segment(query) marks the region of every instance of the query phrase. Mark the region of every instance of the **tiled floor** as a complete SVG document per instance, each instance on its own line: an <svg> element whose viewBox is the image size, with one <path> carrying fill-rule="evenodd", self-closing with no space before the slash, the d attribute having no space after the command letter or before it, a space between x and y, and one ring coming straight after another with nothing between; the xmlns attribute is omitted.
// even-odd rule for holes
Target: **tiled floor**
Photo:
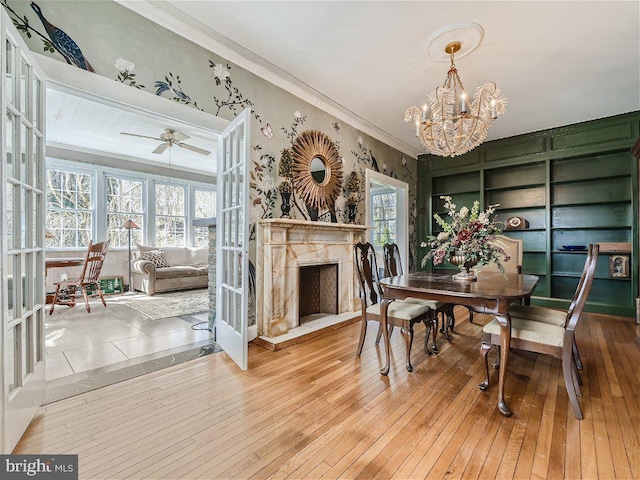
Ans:
<svg viewBox="0 0 640 480"><path fill-rule="evenodd" d="M45 337L46 354L47 401L52 401L138 375L219 350L213 339L213 334L206 329L208 324L206 312L159 319L153 319L126 305L108 301L105 308L99 301L91 301L91 313L87 313L83 304L72 308L57 305L52 315L46 315Z"/></svg>

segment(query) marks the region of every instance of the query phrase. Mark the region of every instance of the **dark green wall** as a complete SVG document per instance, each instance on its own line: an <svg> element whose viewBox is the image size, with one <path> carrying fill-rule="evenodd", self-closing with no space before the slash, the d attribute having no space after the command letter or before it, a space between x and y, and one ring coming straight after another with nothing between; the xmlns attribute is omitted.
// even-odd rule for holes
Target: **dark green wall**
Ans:
<svg viewBox="0 0 640 480"><path fill-rule="evenodd" d="M470 205L477 198L483 206L499 202L498 217L501 221L512 216L525 217L530 228L504 231L506 235L524 239L523 272L540 276L540 282L534 294L533 303L559 307L567 307L579 279L585 257L584 252L566 252L562 245L586 245L597 242L631 242L628 278L612 277L609 272L610 254L601 254L588 306L590 311L628 316L635 316L635 299L638 295L638 164L630 150L640 135L640 111L488 142L460 157L448 158L423 155L418 158L418 238L420 242L433 231L433 213L441 211L439 195L452 195L457 206ZM421 248L418 259L427 252Z"/></svg>

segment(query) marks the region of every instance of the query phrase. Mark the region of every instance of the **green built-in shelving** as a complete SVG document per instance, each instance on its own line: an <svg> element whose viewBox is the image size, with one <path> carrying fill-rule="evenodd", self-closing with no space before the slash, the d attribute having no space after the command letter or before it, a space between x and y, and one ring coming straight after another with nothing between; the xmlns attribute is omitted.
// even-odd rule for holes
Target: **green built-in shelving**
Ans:
<svg viewBox="0 0 640 480"><path fill-rule="evenodd" d="M629 152L640 134L640 111L627 114L489 142L460 157L444 158L424 155L419 158L418 171L418 241L439 230L433 219L433 213L445 214L441 195L451 195L458 208L464 205L470 207L475 199L479 200L484 208L491 204L500 204L496 214L501 221L514 216L526 218L529 228L505 230L506 235L524 240L523 273L539 275L540 281L534 293L533 303L561 307L568 305L580 277L587 252L564 250L563 246L596 243L631 244L630 252L601 253L588 305L590 311L635 317L635 299L638 295L638 160ZM608 261L612 255L629 255L628 277L612 276ZM419 259L427 252L420 249Z"/></svg>

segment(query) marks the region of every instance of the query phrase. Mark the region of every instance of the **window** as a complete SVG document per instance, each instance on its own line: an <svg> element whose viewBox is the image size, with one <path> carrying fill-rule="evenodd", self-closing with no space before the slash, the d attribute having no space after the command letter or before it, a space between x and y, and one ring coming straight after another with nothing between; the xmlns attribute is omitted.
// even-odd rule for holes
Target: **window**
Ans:
<svg viewBox="0 0 640 480"><path fill-rule="evenodd" d="M185 246L185 223L186 219L185 208L185 187L168 184L157 183L155 186L155 207L156 211L155 220L155 246Z"/></svg>
<svg viewBox="0 0 640 480"><path fill-rule="evenodd" d="M373 242L374 246L381 246L387 243L396 243L396 213L397 197L396 193L383 193L377 194L371 196L373 217L372 219L373 225Z"/></svg>
<svg viewBox="0 0 640 480"><path fill-rule="evenodd" d="M46 229L52 237L48 239L47 246L52 247L70 248L87 246L92 237L94 217L92 187L92 175L87 173L48 169L46 173L46 186L47 202Z"/></svg>
<svg viewBox="0 0 640 480"><path fill-rule="evenodd" d="M194 219L205 218L211 218L216 216L216 191L194 188ZM194 227L194 246L208 246L208 227Z"/></svg>
<svg viewBox="0 0 640 480"><path fill-rule="evenodd" d="M129 231L122 228L123 224L130 219L140 228L131 232L131 244L143 244L144 213L143 202L143 180L122 178L113 176L106 176L106 204L107 236L110 247L121 247L128 246L129 238Z"/></svg>

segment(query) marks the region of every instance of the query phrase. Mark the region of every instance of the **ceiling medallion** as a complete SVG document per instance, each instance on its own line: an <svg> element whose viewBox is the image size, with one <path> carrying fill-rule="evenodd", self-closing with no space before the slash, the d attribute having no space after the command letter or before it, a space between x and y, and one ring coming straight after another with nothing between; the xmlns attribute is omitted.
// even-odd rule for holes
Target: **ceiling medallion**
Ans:
<svg viewBox="0 0 640 480"><path fill-rule="evenodd" d="M501 91L493 81L476 88L471 102L465 90L455 65L455 55L461 52L459 56L468 53L477 47L481 41L484 33L478 24L457 24L439 31L433 35L428 50L431 57L438 58L434 53L438 44L447 41L442 49L450 60L450 67L443 85L426 95L426 101L421 109L415 106L409 107L405 113L405 122L415 122L416 136L425 147L428 153L440 156L451 157L464 154L481 144L485 139L492 122L500 115L504 113L507 100L501 95Z"/></svg>

